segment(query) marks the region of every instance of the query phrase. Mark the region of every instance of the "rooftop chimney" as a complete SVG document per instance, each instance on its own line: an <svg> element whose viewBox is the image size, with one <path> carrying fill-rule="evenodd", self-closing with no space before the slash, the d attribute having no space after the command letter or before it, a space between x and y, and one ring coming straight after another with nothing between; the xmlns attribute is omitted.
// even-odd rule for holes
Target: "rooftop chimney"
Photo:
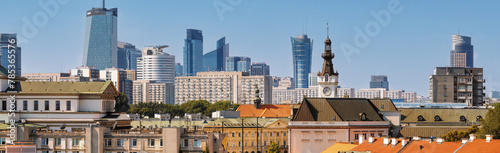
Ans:
<svg viewBox="0 0 500 153"><path fill-rule="evenodd" d="M475 138L476 140L476 134L471 134L469 135L469 139L472 143Z"/></svg>
<svg viewBox="0 0 500 153"><path fill-rule="evenodd" d="M370 145L371 144L374 142L374 137L372 137L370 136L368 140Z"/></svg>
<svg viewBox="0 0 500 153"><path fill-rule="evenodd" d="M493 135L486 135L486 142L491 142L489 141L493 140Z"/></svg>
<svg viewBox="0 0 500 153"><path fill-rule="evenodd" d="M394 146L398 143L397 142L396 138L392 138L392 140L391 145Z"/></svg>
<svg viewBox="0 0 500 153"><path fill-rule="evenodd" d="M401 142L402 146L402 148L405 147L405 146L407 142L407 141L404 137Z"/></svg>
<svg viewBox="0 0 500 153"><path fill-rule="evenodd" d="M438 137L436 140L437 145L438 144L442 144L444 141L445 140L441 137Z"/></svg>
<svg viewBox="0 0 500 153"><path fill-rule="evenodd" d="M362 144L364 140L364 135L359 135L359 144Z"/></svg>
<svg viewBox="0 0 500 153"><path fill-rule="evenodd" d="M414 136L412 140L415 141L419 141L420 139L420 137L416 136Z"/></svg>
<svg viewBox="0 0 500 153"><path fill-rule="evenodd" d="M384 137L383 140L384 138L383 143L384 147L385 146L389 145L390 141L388 137Z"/></svg>
<svg viewBox="0 0 500 153"><path fill-rule="evenodd" d="M466 138L462 138L462 143L467 143L469 140Z"/></svg>

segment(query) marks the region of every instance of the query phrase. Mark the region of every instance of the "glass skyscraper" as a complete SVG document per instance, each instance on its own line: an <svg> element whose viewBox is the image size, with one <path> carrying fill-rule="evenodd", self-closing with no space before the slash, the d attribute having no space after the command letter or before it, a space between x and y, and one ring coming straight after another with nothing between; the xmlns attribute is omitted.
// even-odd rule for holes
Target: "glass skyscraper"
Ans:
<svg viewBox="0 0 500 153"><path fill-rule="evenodd" d="M210 52L204 55L203 56L203 71L224 71L225 69L225 59L228 57L229 53L229 45L225 43L225 36L217 41L217 49Z"/></svg>
<svg viewBox="0 0 500 153"><path fill-rule="evenodd" d="M129 43L118 41L118 68L133 70L136 70L137 68L137 58L143 56L140 54L142 54L140 50L136 49L137 48L133 45Z"/></svg>
<svg viewBox="0 0 500 153"><path fill-rule="evenodd" d="M386 88L384 89L389 90L389 86L388 77L385 75L372 75L371 78L370 84L370 88Z"/></svg>
<svg viewBox="0 0 500 153"><path fill-rule="evenodd" d="M104 8L93 8L87 12L86 17L86 22L84 43L83 60L83 65L94 67L97 69L104 70L105 68L118 67L117 49L117 8L108 9Z"/></svg>
<svg viewBox="0 0 500 153"><path fill-rule="evenodd" d="M471 37L459 35L453 35L452 38L453 43L452 45L452 49L450 52L450 66L453 67L460 67L473 68L473 45L471 45Z"/></svg>
<svg viewBox="0 0 500 153"><path fill-rule="evenodd" d="M247 57L241 57L236 56L232 57L228 57L226 60L226 71L234 71L249 72L251 63L251 58Z"/></svg>
<svg viewBox="0 0 500 153"><path fill-rule="evenodd" d="M293 57L293 72L294 76L293 78L295 82L295 88L308 88L308 75L311 71L312 55L312 40L306 35L300 35L296 37L297 38L291 37L291 38Z"/></svg>
<svg viewBox="0 0 500 153"><path fill-rule="evenodd" d="M185 40L185 44L183 52L183 61L184 75L191 76L195 76L197 72L198 72L202 71L203 67L203 37L202 32L201 30L193 29L187 29L187 36Z"/></svg>
<svg viewBox="0 0 500 153"><path fill-rule="evenodd" d="M2 66L12 71L12 67L10 68L9 69L9 65L14 65L14 69L16 74L20 76L21 76L21 48L17 46L17 34L0 34L0 45L1 55L0 61ZM8 61L13 59L14 60L13 64L9 63L11 62ZM9 43L11 46L9 49ZM14 43L12 45L11 42L12 42ZM9 54L9 50L11 51Z"/></svg>
<svg viewBox="0 0 500 153"><path fill-rule="evenodd" d="M183 76L183 65L179 64L181 63L176 63L175 66L175 76Z"/></svg>

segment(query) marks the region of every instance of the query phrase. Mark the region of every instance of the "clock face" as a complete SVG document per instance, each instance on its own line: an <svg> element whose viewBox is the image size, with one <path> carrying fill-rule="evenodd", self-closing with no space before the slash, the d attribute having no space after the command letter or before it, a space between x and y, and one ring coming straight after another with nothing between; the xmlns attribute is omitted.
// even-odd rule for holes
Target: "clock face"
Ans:
<svg viewBox="0 0 500 153"><path fill-rule="evenodd" d="M331 89L329 87L325 87L324 89L323 87L323 91L324 95L330 95L331 93Z"/></svg>

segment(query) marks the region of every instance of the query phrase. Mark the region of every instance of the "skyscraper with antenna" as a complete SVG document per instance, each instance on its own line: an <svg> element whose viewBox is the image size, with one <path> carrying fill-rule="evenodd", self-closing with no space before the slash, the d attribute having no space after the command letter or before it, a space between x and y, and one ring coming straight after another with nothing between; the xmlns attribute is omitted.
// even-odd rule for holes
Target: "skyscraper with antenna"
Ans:
<svg viewBox="0 0 500 153"><path fill-rule="evenodd" d="M306 35L308 34L303 34L296 37L291 37L292 48L293 58L293 77L295 85L295 88L308 88L308 80L308 76L311 71L312 57L312 47L313 43L311 39Z"/></svg>
<svg viewBox="0 0 500 153"><path fill-rule="evenodd" d="M83 60L82 64L88 66L95 67L98 69L103 70L106 68L118 67L117 48L117 8L113 8L109 9L105 8L105 1L103 0L102 3L102 8L93 8L87 11L86 16L85 36L84 41Z"/></svg>

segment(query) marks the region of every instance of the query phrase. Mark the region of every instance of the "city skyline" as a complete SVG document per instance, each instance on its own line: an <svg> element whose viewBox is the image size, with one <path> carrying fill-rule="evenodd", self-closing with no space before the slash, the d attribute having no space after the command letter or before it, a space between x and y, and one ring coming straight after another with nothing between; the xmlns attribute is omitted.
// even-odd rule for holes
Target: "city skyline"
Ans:
<svg viewBox="0 0 500 153"><path fill-rule="evenodd" d="M428 95L428 78L435 67L448 65L452 41L450 37L461 29L462 35L473 37L475 49L474 64L485 69L485 79L492 84L486 84L488 91L500 88L496 76L500 76L492 66L500 64L495 58L495 54L498 31L488 30L498 27L499 23L481 19L500 14L492 8L495 4L473 4L465 3L448 6L449 2L439 2L428 4L421 2L401 1L401 12L393 14L387 26L382 26L378 35L369 38L369 44L349 56L340 47L342 43L355 45L353 39L356 35L355 27L363 28L377 19L370 13L387 10L387 5L390 1L377 2L372 4L354 4L343 2L329 2L328 6L320 3L300 2L285 4L275 2L261 3L244 1L236 5L229 5L233 11L226 11L221 19L212 5L219 1L202 2L192 6L196 11L190 15L177 13L188 3L184 2L173 3L171 7L166 2L154 1L156 6L129 1L119 2L111 0L106 3L108 7L120 9L119 15L118 40L128 42L143 50L143 45L167 44L171 46L167 53L177 56L175 60L181 63L183 42L186 29L195 28L203 31L206 42L214 42L225 35L231 45L232 55L247 56L257 61L267 62L273 69L271 76L292 76L292 57L289 37L302 34L302 24L307 28L306 32L312 39L321 40L326 36L324 24L327 20L331 23L330 37L333 43L333 52L338 57L333 63L342 74L339 79L339 83L342 87L367 88L371 75L386 75L391 78L391 89L404 89L408 91L415 91L422 95ZM20 2L9 2L5 4L13 7L5 10L25 6L33 11L25 11L19 14L13 14L7 18L17 22L10 24L0 25L4 33L16 33L30 41L20 40L19 46L23 48L23 73L44 72L66 72L71 68L81 65L85 18L84 11L100 6L101 1L89 2L69 1L65 5L60 4L54 16L49 16L47 23L35 25L38 32L31 39L23 34L22 28L24 24L23 17L32 23L32 16L38 12L45 12L37 3L26 3ZM311 73L321 70L321 61L319 57L323 47L321 43L315 43L313 49ZM160 14L162 23L171 21L180 23L160 24L155 23L159 18L143 16ZM215 43L204 43L204 53L216 48ZM303 8L312 11L301 14L292 11L299 8ZM145 11L135 5L147 5L152 11ZM272 14L273 8L281 7L276 14ZM249 15L256 16L258 20L248 19ZM143 40L143 35L156 35ZM56 45L45 45L51 42L60 42ZM281 17L280 22L274 21L277 16ZM257 12L257 7L263 7L261 12ZM426 8L427 12L420 12L421 8ZM196 15L204 16L200 18L192 18ZM348 11L342 8L355 8ZM51 58L50 61L39 57ZM282 13L291 13L284 17ZM441 21L446 16L449 20ZM440 12L444 8L446 13ZM279 60L272 60L279 56ZM262 36L268 37L262 40Z"/></svg>

